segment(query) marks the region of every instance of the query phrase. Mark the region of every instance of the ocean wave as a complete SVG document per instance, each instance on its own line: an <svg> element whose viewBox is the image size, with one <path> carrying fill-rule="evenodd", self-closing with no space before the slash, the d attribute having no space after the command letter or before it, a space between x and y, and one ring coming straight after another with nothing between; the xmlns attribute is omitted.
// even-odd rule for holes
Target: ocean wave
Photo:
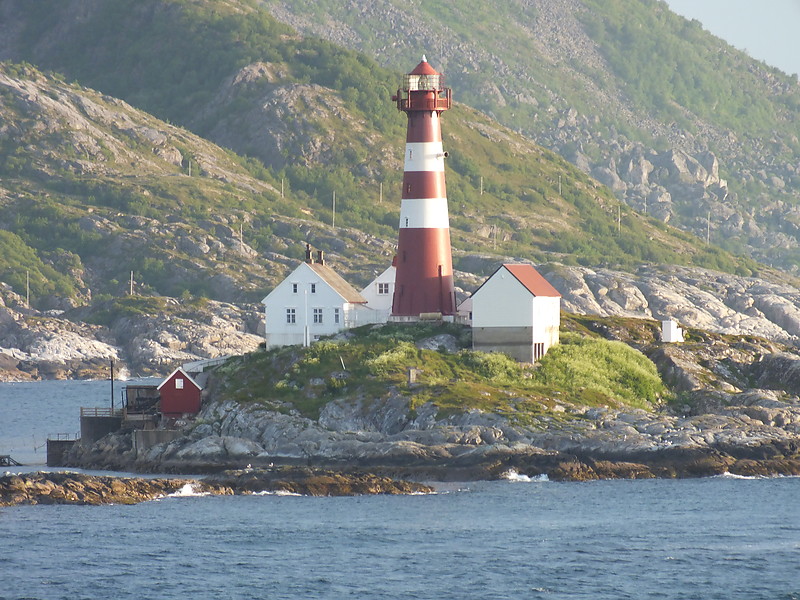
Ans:
<svg viewBox="0 0 800 600"><path fill-rule="evenodd" d="M548 475L544 474L532 477L520 473L515 469L509 469L500 476L502 479L513 482L540 482L549 481Z"/></svg>
<svg viewBox="0 0 800 600"><path fill-rule="evenodd" d="M196 490L193 483L187 483L175 492L167 495L167 497L197 497L208 496L212 494L209 492L201 492Z"/></svg>
<svg viewBox="0 0 800 600"><path fill-rule="evenodd" d="M264 490L259 492L255 492L251 495L260 496L303 496L303 494L292 492L285 490L278 490L272 491Z"/></svg>
<svg viewBox="0 0 800 600"><path fill-rule="evenodd" d="M725 478L729 479L752 480L774 479L791 478L800 478L798 475L785 475L781 474L765 475L756 475L752 476L742 475L726 472L712 477L713 478Z"/></svg>

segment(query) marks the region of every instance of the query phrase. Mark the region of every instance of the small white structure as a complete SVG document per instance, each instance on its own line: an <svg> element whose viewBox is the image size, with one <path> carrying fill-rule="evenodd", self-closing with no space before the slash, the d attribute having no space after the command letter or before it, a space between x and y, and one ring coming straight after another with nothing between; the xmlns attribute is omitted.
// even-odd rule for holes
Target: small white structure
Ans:
<svg viewBox="0 0 800 600"><path fill-rule="evenodd" d="M503 352L522 362L533 362L541 358L550 347L558 343L559 336L561 295L531 264L503 264L471 295L471 309L465 300L458 312L472 315L473 350Z"/></svg>
<svg viewBox="0 0 800 600"><path fill-rule="evenodd" d="M375 322L375 311L366 307L366 299L339 275L324 263L322 252L318 251L316 260L312 260L310 247L306 247L306 262L302 263L285 279L272 290L262 301L265 307L265 333L267 349L288 345L300 344L307 346L322 336L331 335L348 328Z"/></svg>
<svg viewBox="0 0 800 600"><path fill-rule="evenodd" d="M678 323L671 319L661 321L662 329L661 334L662 342L669 343L675 343L684 342L684 332L678 325Z"/></svg>
<svg viewBox="0 0 800 600"><path fill-rule="evenodd" d="M361 295L366 299L367 306L375 311L374 319L376 323L387 323L391 314L395 285L396 266L392 264L380 274L361 291Z"/></svg>

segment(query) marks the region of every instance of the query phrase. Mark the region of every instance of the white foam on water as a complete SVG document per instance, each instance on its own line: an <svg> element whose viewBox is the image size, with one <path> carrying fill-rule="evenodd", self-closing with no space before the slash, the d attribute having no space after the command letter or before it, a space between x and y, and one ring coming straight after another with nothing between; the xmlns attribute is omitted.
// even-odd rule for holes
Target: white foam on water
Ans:
<svg viewBox="0 0 800 600"><path fill-rule="evenodd" d="M281 490L271 491L263 490L265 491L256 492L251 495L262 496L302 496L302 494L292 492L285 490Z"/></svg>
<svg viewBox="0 0 800 600"><path fill-rule="evenodd" d="M548 475L543 474L533 477L521 474L515 469L510 469L501 475L502 479L513 482L540 482L549 481Z"/></svg>
<svg viewBox="0 0 800 600"><path fill-rule="evenodd" d="M211 495L210 492L199 492L195 490L194 484L190 482L185 484L178 490L168 495L168 497L199 497Z"/></svg>
<svg viewBox="0 0 800 600"><path fill-rule="evenodd" d="M750 480L764 479L767 477L759 476L748 476L735 474L727 472L712 477L719 478L733 479Z"/></svg>

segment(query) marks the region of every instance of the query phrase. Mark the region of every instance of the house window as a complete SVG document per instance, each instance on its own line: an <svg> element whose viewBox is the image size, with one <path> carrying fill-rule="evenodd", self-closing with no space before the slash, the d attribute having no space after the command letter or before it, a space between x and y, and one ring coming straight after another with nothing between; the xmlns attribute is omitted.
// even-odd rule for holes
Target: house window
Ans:
<svg viewBox="0 0 800 600"><path fill-rule="evenodd" d="M334 321L335 325L340 323L340 309L338 308L334 308L333 311Z"/></svg>
<svg viewBox="0 0 800 600"><path fill-rule="evenodd" d="M321 308L314 308L313 311L313 323L318 324L322 324L323 322L323 315L322 313L323 309Z"/></svg>
<svg viewBox="0 0 800 600"><path fill-rule="evenodd" d="M381 295L388 295L389 293L389 283L379 283L377 284L378 288L378 294Z"/></svg>
<svg viewBox="0 0 800 600"><path fill-rule="evenodd" d="M310 286L310 290L312 294L316 293L316 283L311 283Z"/></svg>
<svg viewBox="0 0 800 600"><path fill-rule="evenodd" d="M286 323L289 324L295 324L296 322L296 309L294 308L287 308L286 311Z"/></svg>
<svg viewBox="0 0 800 600"><path fill-rule="evenodd" d="M175 389L184 389L184 379L180 378L176 378L175 381Z"/></svg>
<svg viewBox="0 0 800 600"><path fill-rule="evenodd" d="M292 293L297 294L298 292L298 284L296 283L292 283Z"/></svg>

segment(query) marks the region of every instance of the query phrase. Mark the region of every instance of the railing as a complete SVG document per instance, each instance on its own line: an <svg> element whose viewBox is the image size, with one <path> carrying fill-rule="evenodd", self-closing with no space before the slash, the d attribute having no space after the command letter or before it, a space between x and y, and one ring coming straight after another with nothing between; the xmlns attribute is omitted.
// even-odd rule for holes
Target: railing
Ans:
<svg viewBox="0 0 800 600"><path fill-rule="evenodd" d="M67 433L57 433L53 434L48 434L47 439L49 441L72 441L80 439L80 433L73 433L75 434Z"/></svg>
<svg viewBox="0 0 800 600"><path fill-rule="evenodd" d="M122 409L117 409L97 407L80 407L80 417L115 417L124 415Z"/></svg>
<svg viewBox="0 0 800 600"><path fill-rule="evenodd" d="M446 110L452 107L452 97L450 88L446 88L439 90L430 90L432 94L415 94L410 91L406 97L400 89L395 97L398 109L402 111L413 110L428 110L432 111L439 110Z"/></svg>

